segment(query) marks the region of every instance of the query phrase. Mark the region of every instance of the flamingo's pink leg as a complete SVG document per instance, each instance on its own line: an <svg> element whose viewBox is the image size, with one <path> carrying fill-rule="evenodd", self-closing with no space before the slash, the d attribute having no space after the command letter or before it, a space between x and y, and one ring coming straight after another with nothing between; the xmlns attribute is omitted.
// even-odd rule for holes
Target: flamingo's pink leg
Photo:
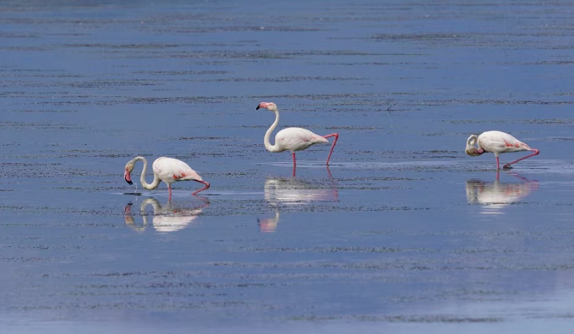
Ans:
<svg viewBox="0 0 574 334"><path fill-rule="evenodd" d="M195 195L200 192L209 188L210 187L210 183L206 182L207 181L193 180L200 183L201 183L205 185L204 187L192 193L192 195Z"/></svg>
<svg viewBox="0 0 574 334"><path fill-rule="evenodd" d="M339 134L337 133L332 133L334 134L330 134L322 137L325 137L323 138L335 137L327 160L326 163L328 165L332 154L335 146L339 137Z"/></svg>
<svg viewBox="0 0 574 334"><path fill-rule="evenodd" d="M537 149L531 149L534 153L531 154L516 160L512 162L508 163L503 166L504 169L510 169L512 164L514 164L520 161L539 154L539 150Z"/></svg>
<svg viewBox="0 0 574 334"><path fill-rule="evenodd" d="M168 186L168 192L169 196L168 200L171 201L172 195L172 191L170 183Z"/></svg>
<svg viewBox="0 0 574 334"><path fill-rule="evenodd" d="M499 163L499 157L496 157L497 170L501 169L500 168Z"/></svg>
<svg viewBox="0 0 574 334"><path fill-rule="evenodd" d="M297 176L296 175L296 159L295 152L292 152L293 166L293 177Z"/></svg>

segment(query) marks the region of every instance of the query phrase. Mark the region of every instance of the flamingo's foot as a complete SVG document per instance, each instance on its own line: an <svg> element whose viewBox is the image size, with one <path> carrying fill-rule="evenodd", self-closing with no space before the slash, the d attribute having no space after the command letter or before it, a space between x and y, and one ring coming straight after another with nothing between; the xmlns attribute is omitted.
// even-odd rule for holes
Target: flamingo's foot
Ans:
<svg viewBox="0 0 574 334"><path fill-rule="evenodd" d="M510 164L506 164L503 166L503 170L509 170L513 168Z"/></svg>

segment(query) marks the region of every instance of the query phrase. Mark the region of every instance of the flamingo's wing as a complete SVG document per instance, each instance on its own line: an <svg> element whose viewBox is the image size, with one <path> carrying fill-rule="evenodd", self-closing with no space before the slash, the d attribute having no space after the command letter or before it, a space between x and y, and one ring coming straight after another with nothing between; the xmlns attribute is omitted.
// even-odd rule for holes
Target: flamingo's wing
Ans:
<svg viewBox="0 0 574 334"><path fill-rule="evenodd" d="M328 140L323 137L303 128L292 127L281 130L277 133L276 138L276 142L280 143L281 147L287 150L294 151L303 150L315 144L322 143L328 143Z"/></svg>
<svg viewBox="0 0 574 334"><path fill-rule="evenodd" d="M515 137L507 133L499 131L488 131L483 133L479 137L479 146L490 152L499 152L501 153L522 151L531 149L528 145L515 138Z"/></svg>
<svg viewBox="0 0 574 334"><path fill-rule="evenodd" d="M153 165L153 169L154 173L158 175L162 180L166 179L174 181L182 181L195 180L202 181L203 179L188 165L184 162L180 160L172 158L161 157L161 158L156 159Z"/></svg>

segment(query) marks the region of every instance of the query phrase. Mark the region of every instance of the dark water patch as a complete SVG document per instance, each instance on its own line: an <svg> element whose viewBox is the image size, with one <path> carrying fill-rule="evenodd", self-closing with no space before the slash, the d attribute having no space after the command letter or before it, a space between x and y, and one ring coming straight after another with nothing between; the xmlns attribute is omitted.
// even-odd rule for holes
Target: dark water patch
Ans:
<svg viewBox="0 0 574 334"><path fill-rule="evenodd" d="M431 179L433 178L411 178L395 177L373 176L362 176L360 177L349 177L351 178L338 177L337 180L341 182L345 182L366 181L421 181Z"/></svg>
<svg viewBox="0 0 574 334"><path fill-rule="evenodd" d="M1 164L0 162L0 166L5 167L15 167L19 168L24 167L34 167L38 168L54 166L62 166L62 163L33 163L13 162L2 162Z"/></svg>
<svg viewBox="0 0 574 334"><path fill-rule="evenodd" d="M46 71L48 73L38 72L31 72L31 74L25 74L19 73L15 71L16 75L12 74L8 74L1 76L3 77L10 78L16 76L20 78L81 78L82 76L83 75L70 74L54 72ZM8 81L7 82L8 86L12 82Z"/></svg>
<svg viewBox="0 0 574 334"><path fill-rule="evenodd" d="M416 34L413 33L409 34L379 34L371 38L376 40L387 41L399 40L400 41L404 40L427 41L434 43L445 41L450 41L454 40L467 39L477 35L454 33L436 33Z"/></svg>
<svg viewBox="0 0 574 334"><path fill-rule="evenodd" d="M13 38L17 39L24 38L39 38L40 36L40 34L31 33L15 32L0 32L0 38Z"/></svg>
<svg viewBox="0 0 574 334"><path fill-rule="evenodd" d="M332 62L325 61L313 63L316 65L323 66L408 66L416 68L447 68L447 65L442 65L436 62L409 62L399 61L379 62L375 61L371 62L364 62L366 61L356 63L354 62L346 62L342 61L338 62ZM395 77L396 79L401 80L419 80L424 79L424 77L416 76L410 77Z"/></svg>
<svg viewBox="0 0 574 334"><path fill-rule="evenodd" d="M356 315L334 316L310 316L305 315L301 316L290 317L289 320L296 321L309 321L313 322L330 321L356 321L363 322L367 321L380 322L403 323L494 323L503 322L505 318L493 317L461 317L454 315L423 315L417 316L397 315L393 316L383 315Z"/></svg>
<svg viewBox="0 0 574 334"><path fill-rule="evenodd" d="M46 129L69 130L84 130L88 128L81 126L72 123L58 122L30 122L8 121L0 121L0 127L5 129L9 128L11 129L15 128L28 129Z"/></svg>
<svg viewBox="0 0 574 334"><path fill-rule="evenodd" d="M536 140L543 141L574 141L574 137L551 137L549 138L542 138Z"/></svg>
<svg viewBox="0 0 574 334"><path fill-rule="evenodd" d="M138 74L146 74L155 75L178 76L182 76L211 75L224 75L231 74L234 72L219 70L206 70L204 71L138 71L133 73Z"/></svg>
<svg viewBox="0 0 574 334"><path fill-rule="evenodd" d="M289 59L294 57L294 55L287 54L274 51L238 51L230 50L208 51L196 51L192 52L186 51L173 51L169 53L166 53L162 51L154 52L131 54L110 51L109 53L115 54L119 57L140 59L144 58L163 59L215 59L238 60L260 60L264 59L271 60L276 60Z"/></svg>
<svg viewBox="0 0 574 334"><path fill-rule="evenodd" d="M203 26L184 28L154 28L152 31L162 33L207 33L230 32L311 32L326 31L325 29L311 28L297 27L287 26L268 25L264 26L219 26L207 27Z"/></svg>
<svg viewBox="0 0 574 334"><path fill-rule="evenodd" d="M455 124L472 124L474 123L479 124L483 123L504 124L526 124L549 125L570 125L574 124L574 119L568 118L561 118L559 119L520 119L498 120L478 120L474 119L466 120L451 120L449 121L443 120L443 122L447 122Z"/></svg>
<svg viewBox="0 0 574 334"><path fill-rule="evenodd" d="M147 79L134 79L130 80L96 80L88 82L71 82L73 83L58 84L66 87L83 88L94 88L101 89L115 87L143 86L152 86L159 85L155 81Z"/></svg>
<svg viewBox="0 0 574 334"><path fill-rule="evenodd" d="M39 110L25 109L22 109L18 110L13 110L14 113L76 113L80 111L76 110Z"/></svg>
<svg viewBox="0 0 574 334"><path fill-rule="evenodd" d="M70 245L62 244L56 245L44 244L42 245L4 245L0 246L0 249L5 248L24 250L37 250L41 251L60 250L91 250L100 249L104 246L92 245Z"/></svg>
<svg viewBox="0 0 574 334"><path fill-rule="evenodd" d="M238 97L218 96L198 96L194 97L186 96L184 97L166 97L154 98L150 97L140 98L126 98L125 103L134 104L173 104L178 103L191 104L195 103L212 104L225 104L242 99Z"/></svg>
<svg viewBox="0 0 574 334"><path fill-rule="evenodd" d="M65 44L59 45L59 47L70 48L86 48L109 49L133 49L137 50L144 49L148 49L163 50L173 48L187 47L190 45L184 44L179 44L157 43L149 43L145 44L141 43L142 44Z"/></svg>
<svg viewBox="0 0 574 334"><path fill-rule="evenodd" d="M105 89L115 87L147 86L154 86L158 84L156 82L148 79L120 80L100 80L84 81L70 82L52 81L48 82L26 81L4 81L2 84L3 87L12 87L14 86L31 88L48 87L66 87L92 89ZM48 93L50 94L61 95L62 91L55 93ZM76 97L90 97L86 95ZM65 93L66 96L71 97Z"/></svg>
<svg viewBox="0 0 574 334"><path fill-rule="evenodd" d="M167 289L177 289L200 288L208 289L231 288L249 288L270 287L280 285L283 283L263 283L241 282L231 282L227 283L221 282L216 283L212 282L174 282L165 281L161 282L138 282L114 284L101 284L81 285L83 284L74 285L73 288L83 290L108 290L131 288Z"/></svg>
<svg viewBox="0 0 574 334"><path fill-rule="evenodd" d="M31 257L22 256L18 257L0 257L0 261L8 263L60 263L67 262L73 259L72 257L41 257L39 256L35 257Z"/></svg>
<svg viewBox="0 0 574 334"><path fill-rule="evenodd" d="M243 248L242 246L241 251L261 253L276 253L274 252L283 253L434 253L439 252L439 250L433 249L413 249L409 248L405 249L401 248L381 247L323 247L301 248L281 247L283 248Z"/></svg>
<svg viewBox="0 0 574 334"><path fill-rule="evenodd" d="M176 140L189 141L187 140L192 141L198 140L203 141L215 141L226 140L230 140L230 137L209 137L203 136L205 137L181 137Z"/></svg>
<svg viewBox="0 0 574 334"><path fill-rule="evenodd" d="M574 65L574 61L567 61L563 60L561 61L556 60L554 61L541 61L526 63L523 65Z"/></svg>
<svg viewBox="0 0 574 334"><path fill-rule="evenodd" d="M379 205L367 206L346 206L342 205L334 206L314 204L313 205L301 207L294 208L290 206L285 207L285 212L300 212L298 213L307 212L373 212L396 211L425 211L436 210L436 208L424 207L402 206L384 206ZM371 189L368 187L357 187L354 189L377 190L385 190L385 187L374 187Z"/></svg>
<svg viewBox="0 0 574 334"><path fill-rule="evenodd" d="M524 49L541 48L551 49L560 48L570 48L570 44L549 39L547 37L564 37L569 36L567 32L561 31L554 31L550 32L510 33L506 32L502 33L498 32L480 33L475 32L471 33L457 32L414 33L402 34L397 33L389 34L378 34L370 38L378 42L415 42L422 43L436 48L440 46L453 46L478 48L487 47L491 48L504 47L520 48Z"/></svg>
<svg viewBox="0 0 574 334"><path fill-rule="evenodd" d="M421 152L399 151L369 151L371 150L357 151L348 150L344 153L350 157L344 161L336 161L329 164L332 166L338 166L349 169L373 169L396 170L426 170L431 171L451 169L452 170L471 170L468 165L457 165L450 161L442 166L436 159L465 159L469 157L462 152L443 153L437 152L438 153L429 152L425 153ZM406 160L421 159L428 159L432 161L421 161L420 165L413 164L406 162L402 164L396 160ZM392 160L391 162L380 162L381 158ZM435 166L429 166L433 164L432 159L437 165Z"/></svg>
<svg viewBox="0 0 574 334"><path fill-rule="evenodd" d="M368 93L342 93L340 94L287 94L265 95L258 95L250 96L247 98L256 100L260 99L264 100L269 99L281 99L292 100L325 101L341 99L349 99L351 98L363 100L369 97L379 96L382 94ZM361 105L360 101L356 102Z"/></svg>
<svg viewBox="0 0 574 334"><path fill-rule="evenodd" d="M574 104L574 101L559 101L537 100L512 100L490 99L485 100L479 99L446 99L442 100L425 100L415 105L437 106L458 105L552 105L557 106L566 105L570 105ZM414 101L403 101L400 103L407 105L414 103Z"/></svg>
<svg viewBox="0 0 574 334"><path fill-rule="evenodd" d="M38 46L3 46L5 47L0 46L0 50L11 51L16 52L20 51L35 52L43 52L52 50L52 49L48 47Z"/></svg>
<svg viewBox="0 0 574 334"><path fill-rule="evenodd" d="M558 313L554 314L547 314L540 316L541 315L536 315L528 314L528 316L532 318L547 319L570 319L574 318L574 313Z"/></svg>
<svg viewBox="0 0 574 334"><path fill-rule="evenodd" d="M196 81L205 82L286 82L309 81L356 81L363 80L362 78L344 77L334 77L318 76L314 77L304 76L293 76L291 77L265 78L229 78L207 79L196 79Z"/></svg>
<svg viewBox="0 0 574 334"><path fill-rule="evenodd" d="M384 128L380 126L374 127L376 126L328 126L324 128L326 129L324 130L346 130L356 132L368 132L379 131Z"/></svg>

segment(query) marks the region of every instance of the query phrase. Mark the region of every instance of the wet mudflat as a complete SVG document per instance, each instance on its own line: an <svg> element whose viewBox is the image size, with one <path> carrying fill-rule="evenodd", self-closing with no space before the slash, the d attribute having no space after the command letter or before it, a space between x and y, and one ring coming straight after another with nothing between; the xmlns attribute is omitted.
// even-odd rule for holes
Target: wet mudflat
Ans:
<svg viewBox="0 0 574 334"><path fill-rule="evenodd" d="M522 1L513 3L388 1L330 2L298 1L279 4L260 1L241 2L98 2L60 1L48 5L38 1L7 1L0 8L0 129L3 137L0 146L0 327L11 333L152 332L168 329L173 333L194 331L239 332L450 332L561 333L572 326L574 286L574 159L570 153L574 142L574 3ZM164 183L155 192L127 185L122 178L124 164L135 155L174 157L185 161L213 185L199 197L190 196L197 183L176 183L171 203ZM320 134L340 133L329 170L323 165L329 146L316 146L298 154L298 176L292 178L290 153L266 153L261 140L273 120L272 112L254 109L260 101L276 101L281 111L280 127L301 126ZM541 154L497 175L492 154L470 159L463 151L469 134L494 129L505 131L541 150ZM505 163L521 154L501 155ZM137 164L133 177L136 184L141 166Z"/></svg>

